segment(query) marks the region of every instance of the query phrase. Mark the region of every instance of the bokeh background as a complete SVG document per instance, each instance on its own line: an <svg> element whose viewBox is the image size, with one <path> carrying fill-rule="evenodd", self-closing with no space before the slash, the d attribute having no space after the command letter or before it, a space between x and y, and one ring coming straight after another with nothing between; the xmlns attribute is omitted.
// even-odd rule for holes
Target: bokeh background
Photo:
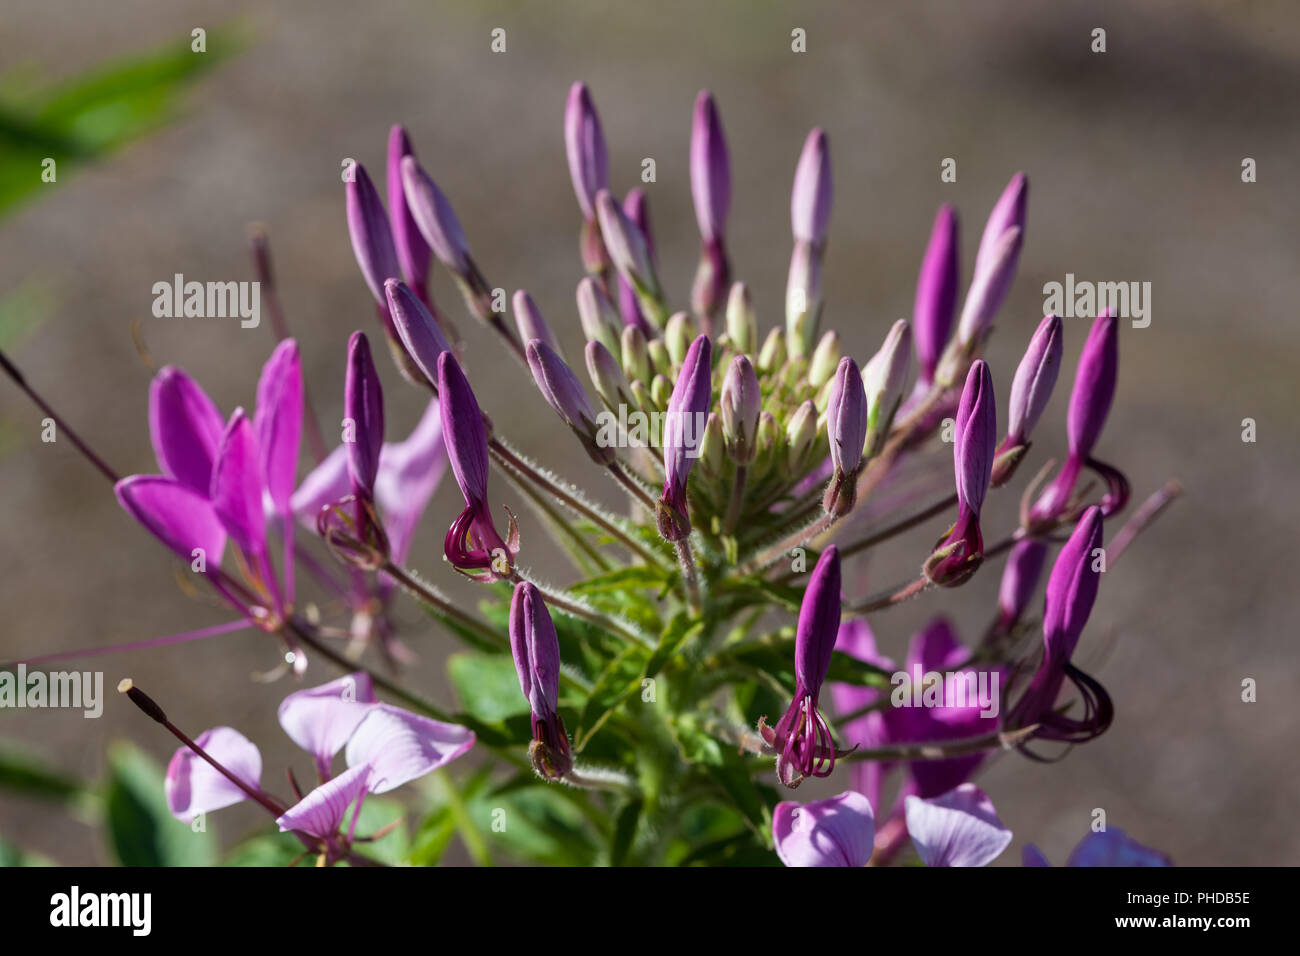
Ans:
<svg viewBox="0 0 1300 956"><path fill-rule="evenodd" d="M1300 103L1300 15L1289 0L1144 2L652 3L204 2L6 0L0 19L0 69L53 80L238 19L246 43L188 93L176 122L44 190L0 225L0 293L36 284L47 316L12 350L29 377L121 472L153 470L145 413L149 373L130 337L136 319L154 360L186 366L225 409L252 402L257 371L273 343L269 327L243 331L234 320L153 319L151 285L178 272L198 281L251 279L244 233L250 220L269 224L281 295L326 429L340 417L344 344L351 330L376 326L346 235L340 167L351 156L381 175L388 125L406 123L424 163L451 197L491 284L531 290L572 355L581 342L573 304L578 219L560 133L565 93L575 78L591 84L610 146L613 187L636 185L643 156L657 160L657 182L647 185L665 285L684 302L698 251L686 168L691 101L704 86L718 97L735 172L730 245L737 274L752 283L763 329L779 321L789 250L788 187L804 135L813 124L829 130L836 181L824 318L861 360L911 307L916 272L936 207L950 201L962 212L964 274L991 204L1017 169L1032 180L1025 254L988 355L1001 396L1042 310L1043 283L1064 278L1152 283L1152 325L1121 331L1121 386L1098 453L1127 472L1138 500L1174 476L1188 493L1108 574L1082 650L1119 707L1112 732L1049 766L1003 757L980 779L1017 838L1004 863L1032 840L1058 864L1087 829L1092 809L1182 864L1292 864L1300 861L1296 745L1300 719L1294 543L1300 531L1297 416ZM117 508L105 483L65 442L41 444L38 414L8 382L0 382L0 659L141 639L227 619L176 589L171 560ZM296 754L275 723L275 705L288 687L250 682L278 653L264 637L251 633L101 660L107 690L129 673L191 729L235 725L262 747L271 781ZM465 314L442 272L434 288L470 341L474 384L487 412L535 456L580 478L593 477L530 384ZM164 761L171 742L112 694L98 722L67 711L0 711L0 735L77 776L97 776L110 740L127 736ZM106 861L100 834L50 804L0 793L0 835L66 864ZM882 648L900 657L909 633L931 613L949 612L970 637L987 621L999 575L988 570L959 592L937 594L872 621ZM906 578L942 527L922 529L853 573L854 586L876 589ZM453 643L407 607L403 615L421 660L409 680L434 698L448 693L440 659ZM412 562L468 600L437 556L443 528L458 506L450 480L436 495ZM1088 322L1067 319L1067 370L1035 439L1040 456L1063 453L1065 395ZM384 365L391 427L400 435L417 419L421 401ZM217 824L227 838L260 824L256 809L233 808ZM1000 494L985 527L1007 527L1017 492ZM534 566L547 564L531 515L523 526ZM957 159L957 183L939 181L942 158ZM489 52L489 32L506 29L507 53ZM1107 53L1090 52L1092 28L1107 29ZM1241 182L1242 158L1258 161L1258 183ZM790 52L792 28L807 30L807 53ZM1245 677L1258 681L1258 703L1240 701ZM1242 419L1257 421L1258 442L1242 443Z"/></svg>

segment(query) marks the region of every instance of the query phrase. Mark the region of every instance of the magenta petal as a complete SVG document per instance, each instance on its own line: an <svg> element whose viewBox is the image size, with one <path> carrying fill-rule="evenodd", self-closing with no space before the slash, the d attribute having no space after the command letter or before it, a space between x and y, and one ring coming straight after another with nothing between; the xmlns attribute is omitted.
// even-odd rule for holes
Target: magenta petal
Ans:
<svg viewBox="0 0 1300 956"><path fill-rule="evenodd" d="M326 840L336 835L349 809L366 790L370 769L368 765L363 764L352 768L317 787L275 821L282 831L299 831Z"/></svg>
<svg viewBox="0 0 1300 956"><path fill-rule="evenodd" d="M224 808L247 799L247 794L205 760L187 747L181 747L175 752L167 768L164 786L170 812L178 819L188 824L198 815ZM262 767L262 759L257 747L236 730L228 727L217 727L201 733L194 742L250 787L258 788Z"/></svg>
<svg viewBox="0 0 1300 956"><path fill-rule="evenodd" d="M376 701L369 674L358 672L320 686L295 692L287 696L279 706L278 717L283 730L299 747L316 757L321 767L328 768L331 758L340 751Z"/></svg>
<svg viewBox="0 0 1300 956"><path fill-rule="evenodd" d="M773 817L773 832L777 854L787 867L864 867L872 855L875 831L873 810L866 796L854 791L847 791L831 798L807 803L783 802L776 806Z"/></svg>
<svg viewBox="0 0 1300 956"><path fill-rule="evenodd" d="M472 390L458 363L449 351L438 356L437 379L443 435L454 476L467 504L475 508L481 507L487 499L489 464L487 438L482 413Z"/></svg>
<svg viewBox="0 0 1300 956"><path fill-rule="evenodd" d="M927 801L910 795L905 802L907 829L922 860L927 866L966 867L985 867L1006 849L1012 839L1012 832L1001 823L990 799L974 784L966 783L941 796Z"/></svg>
<svg viewBox="0 0 1300 956"><path fill-rule="evenodd" d="M254 416L254 430L262 455L262 465L271 499L280 514L289 513L297 471L304 402L304 393L299 352L296 342L290 338L279 344L263 367L257 390L257 404Z"/></svg>
<svg viewBox="0 0 1300 956"><path fill-rule="evenodd" d="M309 472L292 496L291 505L293 513L310 528L315 530L317 518L321 509L348 495L350 491L350 482L348 470L348 453L346 445L339 445L330 452L322 462Z"/></svg>
<svg viewBox="0 0 1300 956"><path fill-rule="evenodd" d="M225 433L214 465L211 488L209 496L217 516L228 535L249 555L264 554L266 546L265 516L262 503L264 484L260 450L253 428L241 407L232 416Z"/></svg>
<svg viewBox="0 0 1300 956"><path fill-rule="evenodd" d="M167 365L157 373L150 386L149 415L151 439L162 472L207 495L213 466L224 429L224 421L217 407L197 383L181 369Z"/></svg>
<svg viewBox="0 0 1300 956"><path fill-rule="evenodd" d="M465 753L475 742L475 735L463 727L426 718L390 705L378 704L371 709L348 741L345 758L349 767L369 766L372 772L369 785L370 791L377 794L387 792L446 764Z"/></svg>
<svg viewBox="0 0 1300 956"><path fill-rule="evenodd" d="M417 524L446 471L447 457L442 436L442 422L438 401L431 398L419 423L404 442L384 444L375 486L375 497L380 507L393 559L398 563L405 562Z"/></svg>
<svg viewBox="0 0 1300 956"><path fill-rule="evenodd" d="M226 540L226 533L206 495L175 479L159 476L130 476L116 483L115 493L123 508L138 522L185 561L194 559L194 549L202 549L206 563L214 567L220 564Z"/></svg>

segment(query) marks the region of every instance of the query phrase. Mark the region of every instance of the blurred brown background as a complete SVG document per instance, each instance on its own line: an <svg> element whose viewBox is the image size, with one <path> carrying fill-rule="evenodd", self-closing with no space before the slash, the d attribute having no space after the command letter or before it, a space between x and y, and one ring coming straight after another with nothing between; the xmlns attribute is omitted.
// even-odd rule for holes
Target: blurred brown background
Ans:
<svg viewBox="0 0 1300 956"><path fill-rule="evenodd" d="M564 96L575 78L591 84L610 145L613 187L635 186L643 156L657 159L658 182L647 186L665 285L685 302L698 249L686 171L691 101L701 86L716 93L730 142L734 175L731 246L736 272L753 285L764 330L779 319L790 245L787 192L802 139L812 124L829 129L836 182L825 319L864 360L896 317L910 315L916 270L937 204L959 205L966 276L987 211L1010 175L1023 168L1032 181L1025 255L989 355L1003 403L1018 356L1041 314L1043 283L1064 278L1152 282L1152 325L1121 332L1121 388L1097 454L1127 471L1138 500L1174 476L1188 492L1107 577L1083 647L1119 707L1112 732L1048 767L1007 756L980 780L1017 838L1004 863L1033 840L1058 864L1088 826L1091 808L1184 865L1300 862L1296 801L1300 674L1296 666L1297 407L1297 188L1300 19L1293 3L1145 2L668 3L198 2L6 0L0 27L0 73L23 66L55 78L243 16L252 43L197 86L180 121L44 194L0 225L0 292L39 277L56 293L54 312L16 354L31 379L121 472L153 470L146 418L148 373L132 347L128 324L138 318L155 359L186 366L225 409L248 404L272 335L228 320L165 320L150 316L154 281L251 279L243 231L252 219L269 223L282 295L327 432L340 415L345 336L376 326L345 232L340 163L354 156L381 179L388 125L407 123L422 160L452 199L490 283L529 289L575 355L576 213L560 135ZM227 619L177 592L168 555L119 511L107 487L66 442L41 444L38 414L9 383L0 383L3 573L0 577L0 658L139 639ZM273 719L286 684L266 688L247 679L276 661L271 642L250 632L173 649L102 659L106 689L129 673L191 729L230 723L262 746L270 782L295 755ZM532 454L580 478L591 477L531 385L468 318L441 272L434 290L470 339L475 387L488 412ZM0 737L20 740L70 772L95 775L108 740L128 735L165 760L170 742L113 695L98 722L68 711L0 712ZM68 864L104 861L99 834L42 805L0 795L0 834ZM882 648L899 656L912 627L933 611L950 611L970 637L988 617L999 575L990 569L965 588L873 620ZM412 563L465 596L437 560L443 527L459 506L449 478L433 502ZM1087 322L1067 319L1067 371L1035 439L1039 457L1063 453L1065 394ZM403 613L423 661L410 680L435 698L447 693L438 660L451 638L428 630L408 604ZM872 562L872 588L904 579L942 528L923 530ZM413 424L421 402L384 366L393 435ZM216 821L226 838L261 821L246 807ZM1011 522L1017 491L998 496L987 529ZM1106 28L1108 53L1090 53L1091 29ZM1240 702L1242 678L1258 680L1258 703ZM957 159L958 182L939 182L942 158ZM507 53L488 51L493 27L507 30ZM807 30L808 53L790 52L792 28ZM1242 158L1258 161L1258 183L1241 183ZM1258 443L1240 441L1244 417L1258 421ZM524 547L542 548L529 514Z"/></svg>

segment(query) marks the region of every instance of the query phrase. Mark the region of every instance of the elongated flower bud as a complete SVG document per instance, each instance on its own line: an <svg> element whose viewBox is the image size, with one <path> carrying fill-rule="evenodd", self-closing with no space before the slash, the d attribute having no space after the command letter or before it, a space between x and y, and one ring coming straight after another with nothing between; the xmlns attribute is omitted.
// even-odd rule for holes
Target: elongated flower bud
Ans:
<svg viewBox="0 0 1300 956"><path fill-rule="evenodd" d="M388 142L386 184L391 227L397 257L401 267L403 277L421 299L428 299L428 279L431 262L431 250L421 234L407 203L402 177L401 164L404 158L415 154L407 132L401 125L394 125L390 130Z"/></svg>
<svg viewBox="0 0 1300 956"><path fill-rule="evenodd" d="M943 205L937 214L918 278L914 308L913 322L921 383L928 385L933 382L936 370L950 335L955 314L959 276L958 259L958 216L951 206Z"/></svg>
<svg viewBox="0 0 1300 956"><path fill-rule="evenodd" d="M856 501L856 481L861 465L868 424L868 410L862 378L856 363L851 357L845 356L840 360L831 384L827 409L827 429L833 473L823 501L824 510L830 515L843 516L851 511Z"/></svg>
<svg viewBox="0 0 1300 956"><path fill-rule="evenodd" d="M509 540L502 540L492 523L488 498L489 461L486 431L481 410L467 380L451 352L440 354L437 365L439 401L444 441L452 471L466 504L465 508L448 529L444 544L445 554L452 566L479 580L507 578L513 573L512 561L518 550L518 531L512 516Z"/></svg>
<svg viewBox="0 0 1300 956"><path fill-rule="evenodd" d="M737 355L732 361L723 382L721 397L721 414L722 428L732 457L738 464L747 465L753 463L757 450L757 432L759 416L761 412L761 392L753 365L745 355Z"/></svg>
<svg viewBox="0 0 1300 956"><path fill-rule="evenodd" d="M801 604L795 640L795 695L789 707L775 728L767 728L761 721L759 729L765 740L777 753L777 777L787 786L794 787L806 776L825 777L831 775L838 755L830 728L819 712L819 696L831 662L841 618L841 577L839 550L833 544L823 551L812 573Z"/></svg>
<svg viewBox="0 0 1300 956"><path fill-rule="evenodd" d="M580 322L585 338L589 341L598 341L613 354L621 354L620 337L623 325L611 302L599 283L589 276L583 278L578 285L576 295L577 308Z"/></svg>
<svg viewBox="0 0 1300 956"><path fill-rule="evenodd" d="M699 467L704 474L712 478L717 478L723 473L726 451L726 443L721 418L717 413L709 413L699 451Z"/></svg>
<svg viewBox="0 0 1300 956"><path fill-rule="evenodd" d="M585 350L586 365L593 385L608 409L617 416L620 405L631 407L635 404L627 378L609 350L601 342L593 340L588 343Z"/></svg>
<svg viewBox="0 0 1300 956"><path fill-rule="evenodd" d="M780 368L786 361L786 342L785 337L779 329L774 328L768 334L759 353L758 364L759 369L768 373L773 372Z"/></svg>
<svg viewBox="0 0 1300 956"><path fill-rule="evenodd" d="M672 315L666 324L663 339L668 358L672 365L677 366L683 362L687 351L699 332L697 325L687 312L679 312ZM656 360L656 367L666 367L661 365Z"/></svg>
<svg viewBox="0 0 1300 956"><path fill-rule="evenodd" d="M1087 464L1106 478L1110 490L1102 502L1104 513L1108 515L1120 510L1128 499L1128 481L1116 469L1092 458L1092 450L1103 428L1113 400L1118 376L1118 321L1107 309L1094 322L1080 357L1067 416L1069 454L1059 473L1035 504L1030 514L1030 525L1049 522L1065 513L1082 468Z"/></svg>
<svg viewBox="0 0 1300 956"><path fill-rule="evenodd" d="M833 330L823 335L814 351L809 363L808 380L810 385L819 389L831 379L835 372L842 355L838 333Z"/></svg>
<svg viewBox="0 0 1300 956"><path fill-rule="evenodd" d="M676 381L666 415L663 433L663 445L665 481L658 505L658 522L660 533L667 541L678 541L689 535L691 528L686 496L686 483L698 452L712 401L711 382L711 343L707 336L701 335L690 346Z"/></svg>
<svg viewBox="0 0 1300 956"><path fill-rule="evenodd" d="M791 209L792 229L795 239L817 245L824 243L829 223L832 201L832 181L828 139L823 129L814 128L806 139L796 170L792 192Z"/></svg>
<svg viewBox="0 0 1300 956"><path fill-rule="evenodd" d="M572 770L571 750L563 722L558 711L560 655L557 633L540 591L532 583L520 582L514 589L510 608L509 631L511 650L523 694L528 702L531 714L533 740L529 750L531 761L537 773L547 779L561 779Z"/></svg>
<svg viewBox="0 0 1300 956"><path fill-rule="evenodd" d="M895 322L880 349L868 362L863 371L863 382L867 408L867 429L864 454L873 458L883 446L902 398L910 363L911 343L911 330L907 321L899 319Z"/></svg>
<svg viewBox="0 0 1300 956"><path fill-rule="evenodd" d="M791 471L797 471L802 468L817 437L817 410L812 400L806 400L795 412L787 424L786 435L788 445L787 464Z"/></svg>
<svg viewBox="0 0 1300 956"><path fill-rule="evenodd" d="M692 292L692 309L707 321L722 307L730 281L730 268L725 249L725 227L730 204L730 172L728 151L722 126L714 100L707 91L701 91L695 103L690 152L690 168L692 192L696 216L702 240L702 253Z"/></svg>
<svg viewBox="0 0 1300 956"><path fill-rule="evenodd" d="M385 293L394 326L406 353L425 377L431 386L436 386L438 357L450 347L437 321L412 290L399 280L390 278L385 284Z"/></svg>
<svg viewBox="0 0 1300 956"><path fill-rule="evenodd" d="M596 196L599 191L608 188L608 155L601 122L585 83L577 82L572 85L567 99L564 126L566 152L573 188L584 219L589 223L596 219Z"/></svg>
<svg viewBox="0 0 1300 956"><path fill-rule="evenodd" d="M556 337L529 293L524 290L517 290L513 297L512 302L517 327L521 341L526 344L535 339L541 340L558 355L562 356L563 352Z"/></svg>
<svg viewBox="0 0 1300 956"><path fill-rule="evenodd" d="M1044 317L1034 335L1017 369L1010 392L1007 435L997 449L992 482L994 487L1000 487L1013 476L1028 447L1030 434L1050 399L1059 371L1063 347L1063 330L1061 320L1053 314Z"/></svg>
<svg viewBox="0 0 1300 956"><path fill-rule="evenodd" d="M360 331L353 333L349 340L347 368L345 382L345 415L351 427L348 431L351 439L346 442L348 469L354 492L368 501L372 499L384 434L384 416L382 390L366 336Z"/></svg>
<svg viewBox="0 0 1300 956"><path fill-rule="evenodd" d="M659 298L659 288L646 239L640 229L623 211L606 189L597 194L596 209L602 235L612 263L619 273L636 291L644 306L644 298Z"/></svg>
<svg viewBox="0 0 1300 956"><path fill-rule="evenodd" d="M737 352L754 354L758 346L756 317L748 288L744 282L736 282L731 286L726 307L726 322L727 334L731 345Z"/></svg>
<svg viewBox="0 0 1300 956"><path fill-rule="evenodd" d="M471 274L472 266L468 244L461 226L452 206L434 181L411 155L401 159L402 178L408 205L419 230L434 254L452 273L466 281Z"/></svg>
<svg viewBox="0 0 1300 956"><path fill-rule="evenodd" d="M633 382L640 381L648 383L652 373L646 337L638 327L629 325L624 327L621 339L621 350L623 361L623 369L629 380Z"/></svg>
<svg viewBox="0 0 1300 956"><path fill-rule="evenodd" d="M387 214L371 179L363 166L357 162L353 169L353 178L346 183L346 207L348 227L355 257L376 304L382 308L386 306L384 283L389 278L401 278L401 273Z"/></svg>
<svg viewBox="0 0 1300 956"><path fill-rule="evenodd" d="M958 341L962 349L969 352L977 347L985 336L1012 283L1020 254L1023 233L1014 225L1001 235L986 260L975 272L963 308L958 329Z"/></svg>
<svg viewBox="0 0 1300 956"><path fill-rule="evenodd" d="M986 265L990 264L996 256L996 249L1002 236L1011 228L1018 228L1023 234L1026 224L1028 185L1026 174L1019 171L1007 185L988 217L977 254L974 269L977 273Z"/></svg>
<svg viewBox="0 0 1300 956"><path fill-rule="evenodd" d="M580 438L590 457L598 464L605 466L613 463L617 454L613 447L599 447L596 442L596 416L577 377L559 355L542 340L535 338L526 345L527 360L535 382L549 404Z"/></svg>
<svg viewBox="0 0 1300 956"><path fill-rule="evenodd" d="M958 409L955 425L954 461L958 502L958 519L936 546L922 569L933 584L949 587L965 583L983 561L983 544L979 522L979 514L990 482L996 438L996 407L989 370L983 360L976 360L969 370Z"/></svg>
<svg viewBox="0 0 1300 956"><path fill-rule="evenodd" d="M791 357L805 357L811 352L818 329L822 304L821 253L809 242L797 240L793 250L787 284L786 301L786 344Z"/></svg>
<svg viewBox="0 0 1300 956"><path fill-rule="evenodd" d="M650 262L653 266L655 262L655 243L649 217L648 203L644 190L634 187L626 195L623 205L623 210L626 215L640 230L646 245ZM618 307L626 324L639 326L648 335L651 330L651 325L642 308L635 288L620 274L618 278Z"/></svg>

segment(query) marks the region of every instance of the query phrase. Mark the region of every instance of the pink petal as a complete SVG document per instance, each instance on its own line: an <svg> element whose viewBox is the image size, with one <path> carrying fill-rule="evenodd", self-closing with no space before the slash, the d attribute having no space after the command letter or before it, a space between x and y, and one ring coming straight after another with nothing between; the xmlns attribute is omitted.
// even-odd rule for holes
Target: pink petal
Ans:
<svg viewBox="0 0 1300 956"><path fill-rule="evenodd" d="M327 770L331 760L344 746L361 721L376 703L370 676L363 672L358 672L320 686L292 693L283 700L278 709L278 718L287 735L304 750L314 755L323 770Z"/></svg>
<svg viewBox="0 0 1300 956"><path fill-rule="evenodd" d="M293 339L285 339L276 349L263 367L257 390L257 405L254 417L254 430L262 455L262 465L271 499L279 512L288 514L296 477L303 415L303 385L298 347Z"/></svg>
<svg viewBox="0 0 1300 956"><path fill-rule="evenodd" d="M837 796L824 800L805 803L781 802L774 810L773 831L777 854L786 866L809 867L864 867L872 855L875 831L873 810L867 798L856 791L846 791Z"/></svg>
<svg viewBox="0 0 1300 956"><path fill-rule="evenodd" d="M345 757L349 767L368 765L373 770L369 790L378 794L394 789L450 762L470 749L475 740L474 734L463 727L426 718L387 704L373 706L348 741Z"/></svg>
<svg viewBox="0 0 1300 956"><path fill-rule="evenodd" d="M206 495L175 479L159 476L136 475L120 480L115 487L116 496L124 509L139 523L185 561L192 561L194 549L203 549L206 564L214 568L219 566L226 541L226 533Z"/></svg>
<svg viewBox="0 0 1300 956"><path fill-rule="evenodd" d="M317 518L321 509L350 494L350 484L347 460L347 449L345 445L339 445L333 449L319 465L309 472L292 496L291 509L303 524L315 531Z"/></svg>
<svg viewBox="0 0 1300 956"><path fill-rule="evenodd" d="M162 472L207 495L212 469L224 428L224 421L217 407L196 382L181 369L167 365L157 373L150 386L149 415L151 439Z"/></svg>
<svg viewBox="0 0 1300 956"><path fill-rule="evenodd" d="M927 801L910 795L905 802L907 829L922 860L928 866L969 867L985 867L1006 849L1012 839L1012 832L1002 824L990 799L974 784L966 783L941 796Z"/></svg>
<svg viewBox="0 0 1300 956"><path fill-rule="evenodd" d="M187 747L180 747L173 756L166 771L165 790L170 812L182 822L190 823L196 816L238 803L247 798L245 792ZM262 758L256 746L240 733L229 727L217 727L206 731L195 739L195 743L242 781L253 787L258 786L262 769Z"/></svg>
<svg viewBox="0 0 1300 956"><path fill-rule="evenodd" d="M326 840L336 835L349 809L366 790L370 766L363 764L352 768L317 787L277 819L281 831L297 830Z"/></svg>
<svg viewBox="0 0 1300 956"><path fill-rule="evenodd" d="M227 533L247 554L254 555L265 553L266 545L265 517L262 505L262 494L265 483L261 465L261 455L253 428L241 407L233 414L227 427L214 465L211 488L209 496L216 513Z"/></svg>

